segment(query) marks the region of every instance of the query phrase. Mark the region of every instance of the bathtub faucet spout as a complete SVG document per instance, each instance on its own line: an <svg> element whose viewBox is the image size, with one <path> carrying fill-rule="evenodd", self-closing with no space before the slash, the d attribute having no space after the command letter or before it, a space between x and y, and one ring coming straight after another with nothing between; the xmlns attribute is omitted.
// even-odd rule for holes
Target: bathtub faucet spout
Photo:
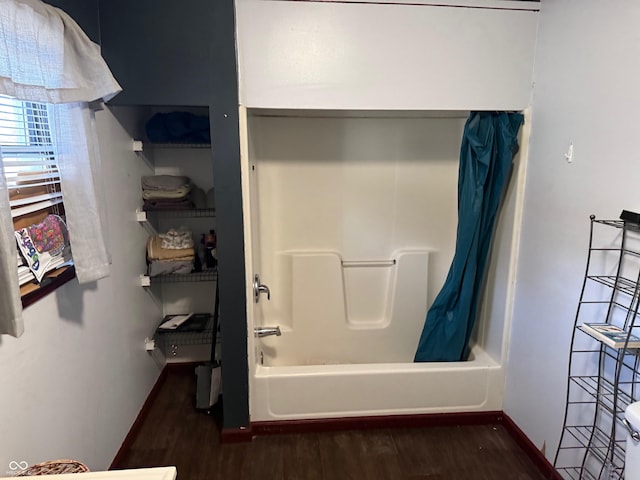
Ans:
<svg viewBox="0 0 640 480"><path fill-rule="evenodd" d="M276 336L281 336L281 332L279 326L274 326L276 327L258 327L254 328L254 332L255 336L260 337L271 336L275 335Z"/></svg>

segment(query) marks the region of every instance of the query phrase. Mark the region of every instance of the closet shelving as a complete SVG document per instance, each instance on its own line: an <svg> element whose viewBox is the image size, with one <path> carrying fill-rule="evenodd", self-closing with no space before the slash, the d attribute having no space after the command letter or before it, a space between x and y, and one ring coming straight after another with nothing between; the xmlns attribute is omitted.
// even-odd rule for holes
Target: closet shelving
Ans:
<svg viewBox="0 0 640 480"><path fill-rule="evenodd" d="M148 142L143 142L143 146L144 145L151 149L211 149L211 143L170 143Z"/></svg>
<svg viewBox="0 0 640 480"><path fill-rule="evenodd" d="M624 462L627 430L623 422L626 407L639 399L638 384L640 380L640 350L627 347L631 335L640 336L640 323L638 316L640 297L640 227L636 224L619 220L600 220L591 215L589 245L586 269L575 318L570 352L566 403L563 429L554 462L555 468L566 479L587 479L591 480L620 479L624 478ZM621 328L627 333L622 348L613 348L591 336L583 328L584 323L607 323Z"/></svg>
<svg viewBox="0 0 640 480"><path fill-rule="evenodd" d="M151 234L157 234L158 218L168 219L189 218L215 218L215 209L190 209L188 210L181 210L147 211L140 210L136 211L136 215L138 222L144 224ZM152 284L194 282L211 282L217 280L217 270L213 269L200 272L196 272L187 274L176 274L160 275L152 277L145 275L141 275L141 286L149 286Z"/></svg>
<svg viewBox="0 0 640 480"><path fill-rule="evenodd" d="M155 284L187 283L192 282L213 282L217 281L217 270L209 270L211 271L198 272L183 274L174 274L160 275L151 277L147 275L140 275L140 285L143 287L148 287Z"/></svg>
<svg viewBox="0 0 640 480"><path fill-rule="evenodd" d="M189 218L215 218L215 209L190 209L188 210L179 210L147 211L140 210L136 211L136 215L138 222L145 224L150 233L157 234L158 218L168 219ZM147 275L141 275L141 286L149 286L152 284L194 282L209 282L217 280L217 270L214 269L186 274L170 274L151 277Z"/></svg>
<svg viewBox="0 0 640 480"><path fill-rule="evenodd" d="M214 320L213 315L210 315L207 323L204 329L199 331L165 331L157 330L155 337L156 343L166 355L177 356L182 346L183 347L202 345L210 345L213 340Z"/></svg>
<svg viewBox="0 0 640 480"><path fill-rule="evenodd" d="M155 224L157 217L168 218L215 218L215 209L209 208L202 208L200 209L176 210L162 210L150 211L138 210L136 213L138 221L143 222L149 221Z"/></svg>
<svg viewBox="0 0 640 480"><path fill-rule="evenodd" d="M214 297L207 292L213 293L215 287L187 285L191 283L218 282L218 270L210 268L186 274L170 274L151 276L144 274L140 276L140 284L144 287L158 287L151 290L162 304L163 314L185 313L189 311L205 311L213 309L213 302L208 308L209 299ZM163 143L133 140L133 148L152 168L158 174L162 173L186 175L197 182L210 174L204 162L208 162L206 150L210 151L211 143ZM190 209L144 210L140 209L136 210L136 219L152 236L169 228L176 228L182 224L193 230L196 236L215 227L216 208L194 208ZM192 355L199 356L203 346L205 355L202 359L208 359L210 346L215 335L212 315L205 328L196 331L188 330L165 331L157 330L154 335L155 345L169 358L187 355L193 361ZM193 298L189 300L179 299L182 294ZM203 189L208 190L210 184Z"/></svg>
<svg viewBox="0 0 640 480"><path fill-rule="evenodd" d="M193 209L157 210L150 211L136 210L136 219L148 229L151 234L157 234L160 221L172 219L203 219L207 218L215 219L215 208L197 208ZM196 272L188 274L172 274L155 276L141 275L140 280L141 285L147 287L153 284L159 284L193 282L212 282L217 281L217 270L207 270L200 272ZM151 142L139 140L133 140L133 148L136 152L164 150L170 149L181 150L201 149L206 150L211 148L211 143L157 142ZM153 161L153 152L151 156Z"/></svg>
<svg viewBox="0 0 640 480"><path fill-rule="evenodd" d="M174 274L160 275L152 277L148 277L150 283L173 283L196 282L213 282L217 280L217 270L209 270L207 271L190 273L188 274Z"/></svg>

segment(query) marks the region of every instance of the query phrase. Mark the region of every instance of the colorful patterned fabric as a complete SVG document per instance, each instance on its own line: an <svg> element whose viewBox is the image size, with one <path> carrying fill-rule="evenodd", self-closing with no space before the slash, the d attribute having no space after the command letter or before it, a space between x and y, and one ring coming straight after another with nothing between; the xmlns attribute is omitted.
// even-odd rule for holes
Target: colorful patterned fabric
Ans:
<svg viewBox="0 0 640 480"><path fill-rule="evenodd" d="M29 226L27 229L30 236L36 249L40 253L47 252L53 256L61 254L68 242L68 234L66 226L63 220L58 215L48 215L42 223Z"/></svg>

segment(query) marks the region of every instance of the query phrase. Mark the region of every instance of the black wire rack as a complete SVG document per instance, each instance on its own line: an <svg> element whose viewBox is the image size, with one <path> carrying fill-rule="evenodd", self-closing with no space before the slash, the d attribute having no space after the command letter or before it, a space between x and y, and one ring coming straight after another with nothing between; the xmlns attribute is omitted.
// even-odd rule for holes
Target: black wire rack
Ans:
<svg viewBox="0 0 640 480"><path fill-rule="evenodd" d="M626 348L632 335L640 336L640 322L636 323L640 299L640 254L637 248L630 248L631 243L640 244L640 229L638 225L620 220L601 220L592 215L590 221L589 246L584 278L574 322L569 361L566 404L562 433L554 461L555 469L566 479L580 479L599 480L624 478L624 465L627 431L623 422L625 407L638 400L638 384L640 377L638 349ZM614 348L593 338L582 327L584 322L607 323L618 326L627 332L626 341L622 348Z"/></svg>

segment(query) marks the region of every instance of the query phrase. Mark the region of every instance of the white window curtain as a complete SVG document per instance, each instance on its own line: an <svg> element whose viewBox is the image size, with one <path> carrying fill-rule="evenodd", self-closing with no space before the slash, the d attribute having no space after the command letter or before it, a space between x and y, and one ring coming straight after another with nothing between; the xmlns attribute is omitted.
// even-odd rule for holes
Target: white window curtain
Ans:
<svg viewBox="0 0 640 480"><path fill-rule="evenodd" d="M106 239L108 238L99 152L95 128L95 118L93 110L86 103L67 103L54 106L54 134L56 141L62 193L65 206L66 219L77 277L80 283L87 283L109 276L109 253Z"/></svg>
<svg viewBox="0 0 640 480"><path fill-rule="evenodd" d="M51 103L89 102L99 99L107 101L121 90L101 56L99 46L93 43L71 17L61 10L37 0L0 0L0 90L3 94L24 100Z"/></svg>
<svg viewBox="0 0 640 480"><path fill-rule="evenodd" d="M99 47L89 39L71 17L64 12L38 0L0 0L0 93L23 100L56 104L55 136L60 150L61 184L77 278L82 283L94 281L109 275L109 257L105 241L106 225L100 171L100 162L91 102L108 100L119 92L120 88L100 54ZM23 331L22 311L15 266L15 241L11 234L13 229L3 174L0 186L0 281L0 332L18 337Z"/></svg>
<svg viewBox="0 0 640 480"><path fill-rule="evenodd" d="M17 337L21 335L24 329L21 315L22 309L18 283L18 277L16 267L16 248L13 224L9 202L9 193L6 183L0 149L0 333L6 333Z"/></svg>

